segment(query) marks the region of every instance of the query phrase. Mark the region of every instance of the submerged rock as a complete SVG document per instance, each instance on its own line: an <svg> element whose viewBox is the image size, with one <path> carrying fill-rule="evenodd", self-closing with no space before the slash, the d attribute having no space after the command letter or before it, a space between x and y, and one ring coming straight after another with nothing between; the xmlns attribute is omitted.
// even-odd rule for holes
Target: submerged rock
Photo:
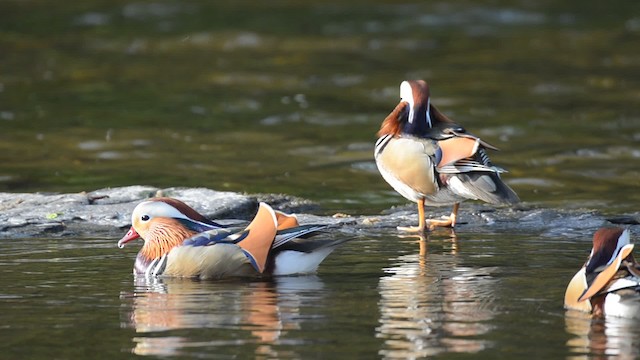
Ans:
<svg viewBox="0 0 640 360"><path fill-rule="evenodd" d="M341 214L330 216L313 215L309 213L318 210L318 206L311 201L287 195L269 194L251 195L217 191L205 188L171 188L163 189L147 186L130 186L97 190L87 193L64 194L24 193L0 193L0 237L5 238L81 236L86 237L119 237L130 224L131 211L141 200L156 196L170 196L182 200L207 217L219 220L230 219L248 220L256 212L259 201L265 201L277 209L292 213L297 213L302 223L316 222L340 225L341 232L366 236L395 233L396 226L417 224L415 205L408 205L387 210L376 216L364 216ZM595 210L583 209L571 210L543 209L521 205L514 208L494 208L488 205L468 202L461 206L456 232L501 232L510 233L527 232L546 237L558 236L571 238L582 237L589 239L594 230L601 226L610 225L636 226L640 223L638 214L623 215L607 219ZM448 208L428 208L428 215L435 217L448 213ZM450 231L448 228L436 231Z"/></svg>

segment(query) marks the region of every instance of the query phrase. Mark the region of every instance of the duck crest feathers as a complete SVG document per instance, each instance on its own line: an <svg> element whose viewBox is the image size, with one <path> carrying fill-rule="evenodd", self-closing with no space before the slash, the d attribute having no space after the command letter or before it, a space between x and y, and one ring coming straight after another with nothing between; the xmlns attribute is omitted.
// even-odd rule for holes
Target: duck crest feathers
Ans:
<svg viewBox="0 0 640 360"><path fill-rule="evenodd" d="M602 260L609 261L614 254L618 245L620 238L624 231L623 229L619 228L602 228L595 232L593 239L593 248L594 254L601 254L605 258L601 258ZM593 255L592 258L590 261L593 260Z"/></svg>
<svg viewBox="0 0 640 360"><path fill-rule="evenodd" d="M595 295L607 285L611 279L615 276L624 260L631 255L634 245L630 243L629 231L618 228L601 228L594 235L592 253L584 268L588 286L577 300L580 302L588 299Z"/></svg>
<svg viewBox="0 0 640 360"><path fill-rule="evenodd" d="M156 197L158 198L153 198L148 201L152 201L163 202L173 207L186 216L191 219L197 221L205 223L211 223L211 221L180 200L174 198L164 197Z"/></svg>
<svg viewBox="0 0 640 360"><path fill-rule="evenodd" d="M436 123L456 124L455 122L441 112L435 105L431 104L429 104L429 110L431 114L432 120L434 120L434 123Z"/></svg>

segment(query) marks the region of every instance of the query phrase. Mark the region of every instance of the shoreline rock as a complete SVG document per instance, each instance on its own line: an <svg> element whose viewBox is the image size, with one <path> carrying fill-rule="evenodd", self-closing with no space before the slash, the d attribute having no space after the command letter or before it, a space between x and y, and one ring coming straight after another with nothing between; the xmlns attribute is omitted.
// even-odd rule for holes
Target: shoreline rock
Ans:
<svg viewBox="0 0 640 360"><path fill-rule="evenodd" d="M250 196L229 192L223 192L202 188L171 188L163 189L147 186L130 186L117 188L102 189L86 193L59 194L23 193L0 193L0 238L16 238L46 236L71 236L80 234L95 236L108 235L121 232L123 228L130 226L130 218L132 210L137 204L145 199L156 196L169 196L181 199L206 216L219 219L247 217L257 209L258 201Z"/></svg>
<svg viewBox="0 0 640 360"><path fill-rule="evenodd" d="M162 189L149 186L128 186L96 190L88 193L55 194L31 193L0 193L0 238L63 237L67 236L86 237L119 237L130 224L131 211L142 200L156 196L169 196L179 198L207 217L219 220L230 219L247 220L254 214L260 201L267 202L277 209L298 215L302 223L316 222L340 225L340 231L351 235L376 236L383 234L397 233L396 226L418 223L414 204L388 209L379 215L371 216L346 215L320 216L309 213L320 208L311 201L287 195L273 194L242 194L202 188L170 188ZM591 235L599 226L618 225L634 228L640 223L639 213L608 218L591 209L575 209L567 210L535 208L522 204L514 208L496 208L483 204L468 202L461 207L457 232L534 232L542 236L585 237L589 240ZM428 213L434 217L438 214L446 214L449 208L435 208Z"/></svg>

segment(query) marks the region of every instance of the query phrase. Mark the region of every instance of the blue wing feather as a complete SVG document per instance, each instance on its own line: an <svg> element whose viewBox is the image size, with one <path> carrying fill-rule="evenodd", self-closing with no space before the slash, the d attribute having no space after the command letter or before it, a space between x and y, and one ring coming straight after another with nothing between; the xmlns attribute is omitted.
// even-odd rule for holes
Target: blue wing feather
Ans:
<svg viewBox="0 0 640 360"><path fill-rule="evenodd" d="M188 219L180 218L176 218L177 222L178 221L187 228L195 232L200 233L212 230L221 229L224 227L214 224L209 224Z"/></svg>
<svg viewBox="0 0 640 360"><path fill-rule="evenodd" d="M182 245L185 246L207 246L219 243L232 243L234 244L244 239L248 235L248 231L238 232L240 233L233 233L227 230L221 229L214 229L197 234L185 240Z"/></svg>
<svg viewBox="0 0 640 360"><path fill-rule="evenodd" d="M246 257L249 259L250 263L257 272L260 272L260 269L255 258L254 258L252 254L247 251L243 249L244 250L242 250Z"/></svg>
<svg viewBox="0 0 640 360"><path fill-rule="evenodd" d="M311 224L313 225L305 225L278 231L272 247L273 250L285 244L294 239L299 238L303 238L315 235L316 232L323 230L329 226L327 225Z"/></svg>

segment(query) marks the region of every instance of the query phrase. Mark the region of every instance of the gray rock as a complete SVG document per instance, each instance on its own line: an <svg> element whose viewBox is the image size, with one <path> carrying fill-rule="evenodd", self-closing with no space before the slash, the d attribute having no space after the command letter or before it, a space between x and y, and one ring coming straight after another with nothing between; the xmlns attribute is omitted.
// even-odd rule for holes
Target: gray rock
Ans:
<svg viewBox="0 0 640 360"><path fill-rule="evenodd" d="M142 200L155 196L167 196L179 198L207 217L219 219L229 218L246 219L257 209L258 201L256 197L229 192L222 192L201 188L175 188L161 189L145 186L130 186L128 187L114 188L97 190L89 193L65 194L52 194L0 193L0 237L15 238L51 235L65 236L78 235L99 236L115 232L119 233L131 224L130 216L133 209Z"/></svg>
<svg viewBox="0 0 640 360"><path fill-rule="evenodd" d="M301 223L320 223L331 224L345 234L371 237L397 233L396 226L417 225L417 212L413 204L389 209L376 216L366 216L339 214L332 216L322 216L309 214L319 208L313 202L287 195L269 194L248 195L229 192L222 192L204 188L172 188L162 189L146 186L130 186L97 190L89 193L65 194L54 194L0 193L0 238L49 237L77 236L90 237L120 237L131 222L130 218L132 210L140 201L155 196L170 196L182 200L207 217L223 222L227 219L249 220L255 212L260 201L267 202L277 209L291 213L297 213ZM525 232L547 237L590 238L591 234L600 226L615 224L633 228L638 227L640 215L630 214L607 218L592 209L575 209L569 210L536 208L522 204L514 208L494 208L488 205L469 202L462 204L456 231L482 233L493 232L514 233ZM428 208L428 214L432 217L448 214L449 208ZM438 232L451 230L441 228Z"/></svg>

